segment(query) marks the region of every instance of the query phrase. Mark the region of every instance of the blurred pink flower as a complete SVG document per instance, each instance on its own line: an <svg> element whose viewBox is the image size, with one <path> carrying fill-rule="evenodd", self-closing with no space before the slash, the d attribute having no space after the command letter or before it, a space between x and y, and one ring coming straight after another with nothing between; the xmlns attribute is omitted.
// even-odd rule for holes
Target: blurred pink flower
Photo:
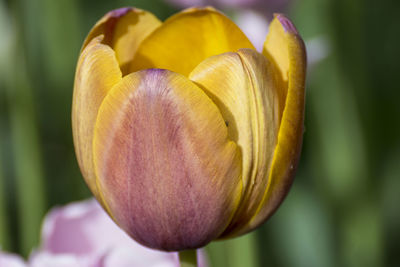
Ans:
<svg viewBox="0 0 400 267"><path fill-rule="evenodd" d="M47 216L44 221L42 228L42 243L39 249L33 252L27 264L17 255L0 252L0 267L96 267L179 267L178 253L169 253L153 250L142 246L133 240L114 223L95 200L88 200L67 205L67 206L53 209ZM199 259L199 266L207 267L204 253L200 252Z"/></svg>
<svg viewBox="0 0 400 267"><path fill-rule="evenodd" d="M246 35L252 43L257 50L257 51L261 52L265 41L265 37L267 36L268 32L269 24L267 18L263 14L253 10L248 9L237 13L235 17L235 21L237 24Z"/></svg>
<svg viewBox="0 0 400 267"><path fill-rule="evenodd" d="M0 251L0 267L26 267L26 265L21 257L17 255Z"/></svg>

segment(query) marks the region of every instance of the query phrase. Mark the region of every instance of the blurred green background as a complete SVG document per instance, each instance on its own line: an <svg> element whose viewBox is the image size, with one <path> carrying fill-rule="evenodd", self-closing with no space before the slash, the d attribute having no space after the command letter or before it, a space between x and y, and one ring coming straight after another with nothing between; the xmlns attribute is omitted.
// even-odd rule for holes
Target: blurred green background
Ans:
<svg viewBox="0 0 400 267"><path fill-rule="evenodd" d="M400 266L400 89L395 79L399 73L398 63L400 59L400 1L344 0L298 0L290 3L284 11L292 18L307 44L310 53L317 53L322 47L324 57L310 66L307 80L306 127L302 157L295 182L287 198L274 216L255 232L235 240L213 243L207 248L213 266L291 266L295 267L346 266ZM89 192L81 177L73 150L70 116L74 73L80 47L91 26L107 11L123 6L134 6L149 10L163 20L178 9L161 0L122 1L90 0L0 0L0 248L27 256L33 247L38 246L40 224L46 212L53 206L89 197Z"/></svg>

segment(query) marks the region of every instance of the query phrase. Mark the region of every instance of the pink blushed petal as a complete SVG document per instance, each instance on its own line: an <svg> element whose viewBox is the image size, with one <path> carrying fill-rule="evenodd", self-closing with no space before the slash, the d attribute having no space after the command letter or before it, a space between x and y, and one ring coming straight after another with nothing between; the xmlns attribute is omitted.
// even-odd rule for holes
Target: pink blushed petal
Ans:
<svg viewBox="0 0 400 267"><path fill-rule="evenodd" d="M129 7L124 7L122 8L116 9L109 12L108 15L111 17L115 18L119 18L125 15L133 9Z"/></svg>
<svg viewBox="0 0 400 267"><path fill-rule="evenodd" d="M27 267L27 266L23 259L19 256L14 254L2 252L0 250L0 267Z"/></svg>
<svg viewBox="0 0 400 267"><path fill-rule="evenodd" d="M274 14L279 21L283 27L286 33L287 32L295 34L298 34L298 32L295 26L294 25L285 15L277 13L278 14Z"/></svg>

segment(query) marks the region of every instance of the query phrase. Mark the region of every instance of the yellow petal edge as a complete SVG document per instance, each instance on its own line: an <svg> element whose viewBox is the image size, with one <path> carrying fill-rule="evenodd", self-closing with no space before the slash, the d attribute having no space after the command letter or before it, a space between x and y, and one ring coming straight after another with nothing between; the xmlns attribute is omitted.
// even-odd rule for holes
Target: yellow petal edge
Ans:
<svg viewBox="0 0 400 267"><path fill-rule="evenodd" d="M99 193L96 184L96 177L94 171L92 152L92 145L94 129L97 113L101 103L108 92L112 87L122 79L122 75L116 59L114 51L108 46L101 43L103 40L103 34L93 39L86 47L81 54L79 59L75 78L72 109L72 124L73 136L76 154L79 166L87 184L95 196L99 199Z"/></svg>
<svg viewBox="0 0 400 267"><path fill-rule="evenodd" d="M155 29L161 25L161 22L152 14L146 11L135 8L127 7L111 11L101 18L90 31L83 44L80 57L78 61L75 78L74 91L72 110L72 123L74 143L76 153L79 166L87 184L95 196L105 208L109 211L105 204L97 187L96 177L94 172L92 147L93 131L99 107L107 93L117 82L121 80L132 60L140 43Z"/></svg>
<svg viewBox="0 0 400 267"><path fill-rule="evenodd" d="M276 143L283 100L279 98L278 89L281 85L280 76L274 71L274 67L263 55L252 49L240 49L237 53L230 52L208 58L198 65L192 72L189 77L199 85L216 104L220 110L226 122L230 138L237 143L242 151L243 157L242 165L243 171L242 177L244 187L242 200L230 225L225 231L230 234L240 230L251 218L260 203L267 185L267 175Z"/></svg>
<svg viewBox="0 0 400 267"><path fill-rule="evenodd" d="M97 36L104 35L103 43L108 45L115 51L117 59L123 73L128 74L129 66L135 55L137 49L144 39L163 23L151 13L143 10L131 7L126 7L110 11L99 20L91 30L85 41L82 49L84 49L91 40Z"/></svg>
<svg viewBox="0 0 400 267"><path fill-rule="evenodd" d="M244 233L251 231L265 221L278 207L286 195L292 183L300 155L301 150L304 125L304 115L305 95L306 59L305 45L292 22L282 14L276 14L270 26L270 32L264 45L263 54L270 60L275 63L281 72L284 81L287 81L287 90L286 101L282 117L281 124L278 136L278 142L276 147L268 180L268 185L261 204L251 221L241 232Z"/></svg>

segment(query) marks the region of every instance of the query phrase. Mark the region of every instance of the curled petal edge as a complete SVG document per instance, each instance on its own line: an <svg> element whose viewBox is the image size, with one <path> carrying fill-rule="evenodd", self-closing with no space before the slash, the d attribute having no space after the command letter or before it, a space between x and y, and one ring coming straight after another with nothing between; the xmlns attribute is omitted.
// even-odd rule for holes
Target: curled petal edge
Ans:
<svg viewBox="0 0 400 267"><path fill-rule="evenodd" d="M278 142L276 147L268 180L268 185L261 203L255 214L248 224L241 232L246 233L257 227L270 217L276 210L285 197L292 183L297 167L300 156L302 144L304 128L305 86L306 69L307 63L305 45L297 30L291 21L282 14L275 14L275 17L271 24L269 34L264 45L263 54L269 59L275 63L282 73L283 80L287 80L287 91L285 104L278 136Z"/></svg>

